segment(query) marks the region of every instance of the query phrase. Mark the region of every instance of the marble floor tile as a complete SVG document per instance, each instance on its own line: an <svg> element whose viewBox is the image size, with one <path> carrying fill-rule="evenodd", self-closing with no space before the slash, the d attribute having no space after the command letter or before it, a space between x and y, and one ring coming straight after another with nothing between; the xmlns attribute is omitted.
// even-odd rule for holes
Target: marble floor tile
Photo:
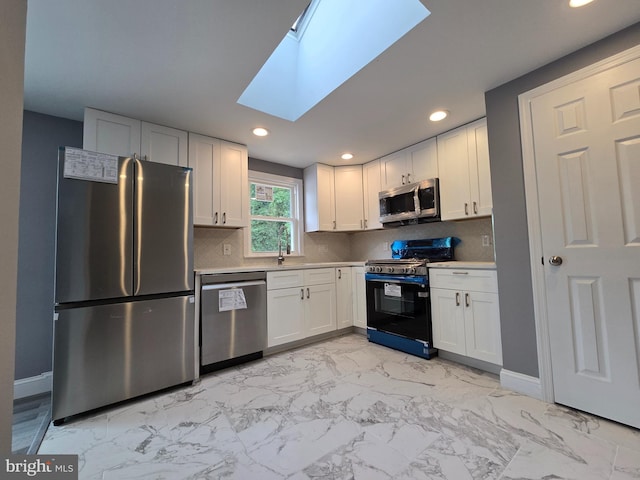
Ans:
<svg viewBox="0 0 640 480"><path fill-rule="evenodd" d="M81 479L267 479L307 480L312 479L412 480L433 479L604 479L619 480L640 479L640 431L558 405L552 405L502 389L496 376L437 358L428 361L368 342L365 337L355 334L273 355L257 361L204 376L198 384L131 401L92 415L80 416L58 427L50 426L39 453L78 453Z"/></svg>

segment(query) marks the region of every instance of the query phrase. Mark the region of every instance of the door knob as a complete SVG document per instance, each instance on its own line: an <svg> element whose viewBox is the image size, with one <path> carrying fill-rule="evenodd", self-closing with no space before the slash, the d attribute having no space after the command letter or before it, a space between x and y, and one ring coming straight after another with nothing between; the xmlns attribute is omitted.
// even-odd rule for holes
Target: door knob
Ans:
<svg viewBox="0 0 640 480"><path fill-rule="evenodd" d="M562 258L559 256L551 256L549 259L549 264L553 266L558 266L562 264L563 262Z"/></svg>

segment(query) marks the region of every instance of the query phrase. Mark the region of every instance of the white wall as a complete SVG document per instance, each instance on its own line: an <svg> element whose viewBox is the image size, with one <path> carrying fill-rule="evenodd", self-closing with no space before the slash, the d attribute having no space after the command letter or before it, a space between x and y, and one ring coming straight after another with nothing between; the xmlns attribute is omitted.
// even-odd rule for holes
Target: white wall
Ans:
<svg viewBox="0 0 640 480"><path fill-rule="evenodd" d="M0 231L0 310L2 314L0 318L0 454L7 454L11 452L11 431L13 404L14 361L15 351L15 335L19 198L23 104L24 64L27 0L1 0L0 5L0 149L2 153L2 175L0 175L0 217L2 224Z"/></svg>

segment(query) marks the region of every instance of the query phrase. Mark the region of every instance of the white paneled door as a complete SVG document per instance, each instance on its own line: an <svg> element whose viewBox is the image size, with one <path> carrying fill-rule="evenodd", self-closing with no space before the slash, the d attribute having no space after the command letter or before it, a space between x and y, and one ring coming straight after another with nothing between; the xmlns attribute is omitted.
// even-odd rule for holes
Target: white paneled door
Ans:
<svg viewBox="0 0 640 480"><path fill-rule="evenodd" d="M640 58L608 69L534 98L530 102L536 170L547 310L554 393L557 402L640 428Z"/></svg>

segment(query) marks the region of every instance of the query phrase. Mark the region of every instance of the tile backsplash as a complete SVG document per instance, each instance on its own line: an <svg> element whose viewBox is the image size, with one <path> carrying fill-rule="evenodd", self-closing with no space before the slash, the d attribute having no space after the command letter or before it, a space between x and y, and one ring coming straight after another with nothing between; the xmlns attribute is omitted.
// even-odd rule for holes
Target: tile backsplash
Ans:
<svg viewBox="0 0 640 480"><path fill-rule="evenodd" d="M491 217L453 222L439 222L381 230L352 233L304 233L304 257L286 257L285 264L295 264L317 262L361 261L372 259L390 258L391 252L386 247L395 239L414 239L453 236L461 240L455 251L456 260L465 261L494 261L492 222ZM227 229L196 227L194 231L194 265L196 269L260 265L276 263L276 257L244 258L244 229ZM224 244L232 245L230 255L223 255ZM483 246L482 236L488 236L490 246Z"/></svg>

